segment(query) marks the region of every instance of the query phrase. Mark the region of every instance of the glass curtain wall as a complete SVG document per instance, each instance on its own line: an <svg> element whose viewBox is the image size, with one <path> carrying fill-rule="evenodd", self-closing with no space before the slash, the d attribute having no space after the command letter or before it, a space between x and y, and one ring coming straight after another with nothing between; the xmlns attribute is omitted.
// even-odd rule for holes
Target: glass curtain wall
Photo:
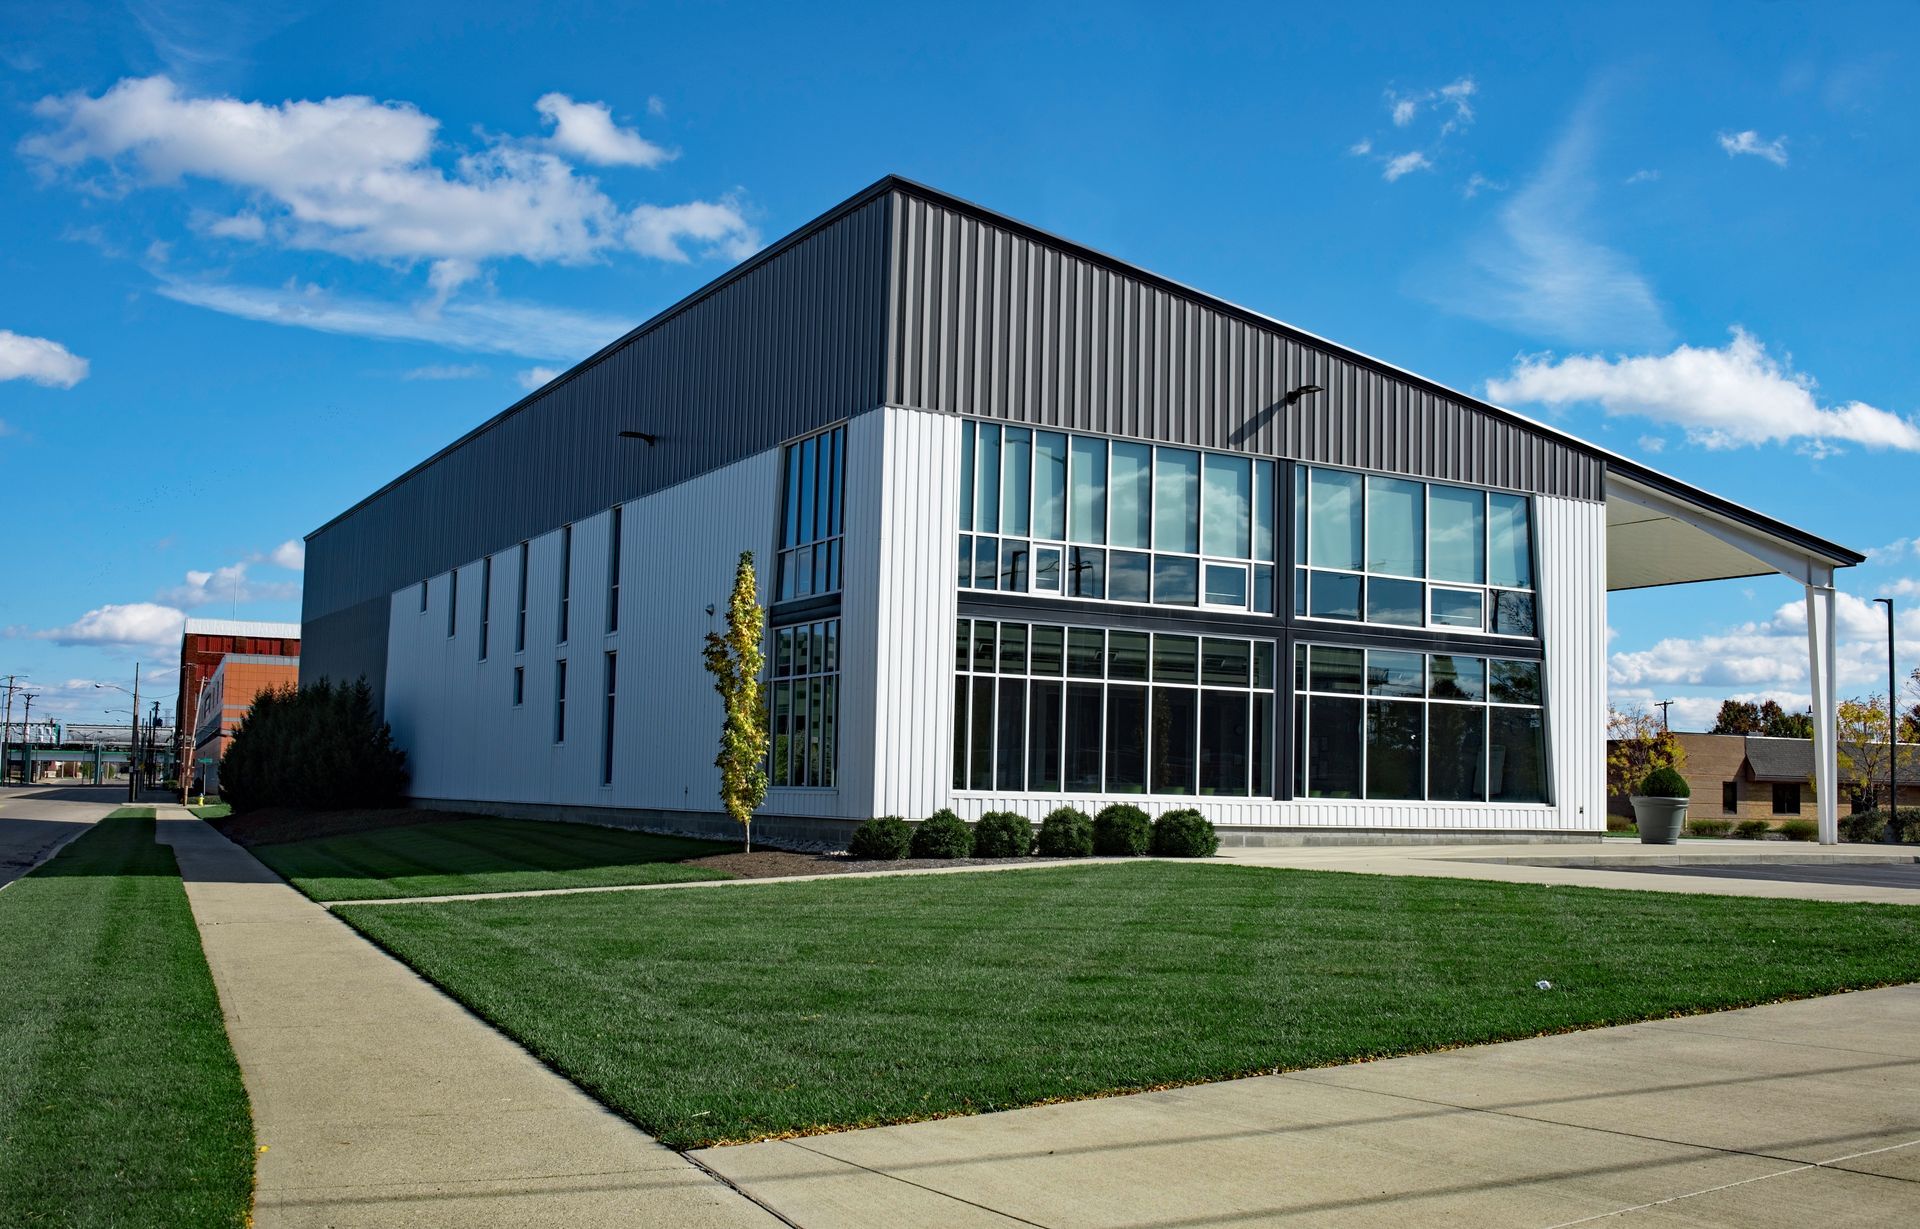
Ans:
<svg viewBox="0 0 1920 1229"><path fill-rule="evenodd" d="M769 781L770 786L832 788L836 783L840 620L832 619L779 627L771 633L773 645L769 682L770 750Z"/></svg>
<svg viewBox="0 0 1920 1229"><path fill-rule="evenodd" d="M845 427L837 427L788 445L783 458L784 474L776 602L840 592L841 565Z"/></svg>
<svg viewBox="0 0 1920 1229"><path fill-rule="evenodd" d="M1487 657L1315 644L1295 646L1295 797L1533 803L1549 801L1540 662Z"/></svg>
<svg viewBox="0 0 1920 1229"><path fill-rule="evenodd" d="M1271 641L960 618L956 623L953 773L954 788L1017 792L1272 797L1274 783L1276 648Z"/></svg>
<svg viewBox="0 0 1920 1229"><path fill-rule="evenodd" d="M964 422L962 429L960 528L956 565L961 589L1040 594L1134 604L1273 612L1276 504L1275 465L1268 460L988 423Z"/></svg>
<svg viewBox="0 0 1920 1229"><path fill-rule="evenodd" d="M1418 629L1532 637L1538 634L1529 496L1299 465L1296 469L1294 613L1297 617L1368 623Z"/></svg>

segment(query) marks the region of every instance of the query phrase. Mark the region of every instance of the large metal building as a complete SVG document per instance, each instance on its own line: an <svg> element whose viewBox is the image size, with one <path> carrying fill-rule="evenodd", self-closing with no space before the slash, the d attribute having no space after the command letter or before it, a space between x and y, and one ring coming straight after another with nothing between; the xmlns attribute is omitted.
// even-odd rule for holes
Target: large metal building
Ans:
<svg viewBox="0 0 1920 1229"><path fill-rule="evenodd" d="M721 832L713 760L720 714L699 650L724 608L738 552L752 550L768 602L774 781L758 831L831 841L868 816L1012 810L1037 818L1058 804L1201 808L1229 840L1592 837L1604 829L1605 601L1609 590L1781 572L1806 587L1825 836L1832 837L1833 573L1863 556L1495 406L926 187L890 176L755 256L388 484L308 536L301 678L367 676L411 761L416 801L457 808Z"/></svg>

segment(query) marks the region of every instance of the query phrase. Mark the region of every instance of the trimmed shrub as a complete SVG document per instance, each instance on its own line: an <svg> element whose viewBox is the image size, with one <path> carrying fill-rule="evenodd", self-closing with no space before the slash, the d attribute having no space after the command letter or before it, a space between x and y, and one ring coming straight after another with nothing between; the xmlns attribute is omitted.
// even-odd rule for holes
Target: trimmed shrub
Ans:
<svg viewBox="0 0 1920 1229"><path fill-rule="evenodd" d="M1632 814L1621 814L1610 811L1606 815L1607 831L1617 833L1637 833L1637 824Z"/></svg>
<svg viewBox="0 0 1920 1229"><path fill-rule="evenodd" d="M1209 857L1217 852L1219 841L1214 827L1198 810L1181 809L1164 813L1152 823L1150 850L1154 855L1164 857Z"/></svg>
<svg viewBox="0 0 1920 1229"><path fill-rule="evenodd" d="M1725 837L1732 829L1732 821L1725 819L1706 818L1689 820L1687 824L1687 829L1690 835L1705 837Z"/></svg>
<svg viewBox="0 0 1920 1229"><path fill-rule="evenodd" d="M1840 836L1843 841L1857 843L1871 843L1880 841L1884 836L1886 825L1886 816L1880 811L1865 811L1841 816L1838 823Z"/></svg>
<svg viewBox="0 0 1920 1229"><path fill-rule="evenodd" d="M1093 853L1103 856L1139 856L1146 854L1151 842L1151 821L1144 811L1130 804L1113 803L1099 811L1093 821Z"/></svg>
<svg viewBox="0 0 1920 1229"><path fill-rule="evenodd" d="M398 805L407 781L406 753L392 744L390 728L375 712L365 677L354 684L337 686L325 679L308 686L264 690L255 697L220 762L220 793L238 814L272 805L320 810L377 809Z"/></svg>
<svg viewBox="0 0 1920 1229"><path fill-rule="evenodd" d="M1010 812L987 812L973 827L973 856L985 858L1011 858L1024 857L1030 852L1033 842L1032 828L1024 817Z"/></svg>
<svg viewBox="0 0 1920 1229"><path fill-rule="evenodd" d="M1768 821L1757 819L1748 819L1740 822L1735 829L1735 835L1741 839L1758 839L1763 840L1769 837L1772 827Z"/></svg>
<svg viewBox="0 0 1920 1229"><path fill-rule="evenodd" d="M1808 842L1816 841L1818 833L1818 825L1813 819L1795 818L1784 821L1778 829L1788 840Z"/></svg>
<svg viewBox="0 0 1920 1229"><path fill-rule="evenodd" d="M1046 857L1083 857L1093 854L1093 821L1083 812L1071 807L1062 806L1046 815L1040 827L1036 844L1036 853Z"/></svg>
<svg viewBox="0 0 1920 1229"><path fill-rule="evenodd" d="M1643 779L1639 792L1642 797L1681 798L1690 797L1690 789L1684 777L1672 768L1664 765L1654 769Z"/></svg>
<svg viewBox="0 0 1920 1229"><path fill-rule="evenodd" d="M898 860L907 857L913 835L912 828L904 819L894 816L885 816L866 820L853 833L848 846L849 857L859 860Z"/></svg>
<svg viewBox="0 0 1920 1229"><path fill-rule="evenodd" d="M911 855L916 858L941 859L953 859L970 857L973 847L973 834L965 822L949 809L942 808L917 826L913 831L910 847Z"/></svg>

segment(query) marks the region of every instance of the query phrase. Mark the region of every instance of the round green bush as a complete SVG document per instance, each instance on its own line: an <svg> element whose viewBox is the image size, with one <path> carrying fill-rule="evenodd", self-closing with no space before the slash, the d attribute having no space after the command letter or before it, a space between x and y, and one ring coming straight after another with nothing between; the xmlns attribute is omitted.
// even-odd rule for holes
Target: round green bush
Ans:
<svg viewBox="0 0 1920 1229"><path fill-rule="evenodd" d="M1735 835L1741 839L1766 839L1771 833L1772 825L1765 820L1759 819L1742 820L1735 829Z"/></svg>
<svg viewBox="0 0 1920 1229"><path fill-rule="evenodd" d="M1033 842L1033 833L1030 825L1024 817L1010 812L988 812L982 816L973 828L973 856L985 858L1005 858L1024 857L1030 852Z"/></svg>
<svg viewBox="0 0 1920 1229"><path fill-rule="evenodd" d="M1641 797L1660 798L1685 798L1690 796L1690 789L1684 777L1671 767L1661 766L1650 771L1641 783L1640 793Z"/></svg>
<svg viewBox="0 0 1920 1229"><path fill-rule="evenodd" d="M1151 840L1151 821L1144 811L1130 804L1114 802L1100 810L1093 820L1093 852L1102 856L1139 856L1147 853Z"/></svg>
<svg viewBox="0 0 1920 1229"><path fill-rule="evenodd" d="M1046 816L1040 827L1035 851L1043 857L1082 857L1092 855L1094 846L1093 822L1085 813L1074 808L1063 806L1056 809Z"/></svg>
<svg viewBox="0 0 1920 1229"><path fill-rule="evenodd" d="M1781 822L1778 830L1790 841L1812 842L1818 839L1818 827L1815 820L1802 818L1794 818Z"/></svg>
<svg viewBox="0 0 1920 1229"><path fill-rule="evenodd" d="M912 829L904 819L893 815L866 820L855 830L848 844L848 856L861 860L898 860L907 856L912 838Z"/></svg>
<svg viewBox="0 0 1920 1229"><path fill-rule="evenodd" d="M914 829L911 840L910 853L914 858L945 859L965 858L971 855L973 847L973 834L965 822L950 810L943 808L922 822Z"/></svg>
<svg viewBox="0 0 1920 1229"><path fill-rule="evenodd" d="M1209 857L1217 852L1219 841L1213 825L1197 810L1181 809L1164 813L1152 823L1150 853L1163 857Z"/></svg>

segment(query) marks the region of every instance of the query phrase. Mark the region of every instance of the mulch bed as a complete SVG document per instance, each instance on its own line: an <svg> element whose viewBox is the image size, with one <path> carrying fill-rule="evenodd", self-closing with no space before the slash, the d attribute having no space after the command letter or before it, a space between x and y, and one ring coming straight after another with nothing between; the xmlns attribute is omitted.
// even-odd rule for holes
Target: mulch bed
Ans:
<svg viewBox="0 0 1920 1229"><path fill-rule="evenodd" d="M1000 865L1060 861L1065 859L1008 858L860 860L836 853L801 853L777 850L756 850L750 853L740 852L718 854L686 860L681 864L719 870L740 878L760 879L812 875Z"/></svg>

